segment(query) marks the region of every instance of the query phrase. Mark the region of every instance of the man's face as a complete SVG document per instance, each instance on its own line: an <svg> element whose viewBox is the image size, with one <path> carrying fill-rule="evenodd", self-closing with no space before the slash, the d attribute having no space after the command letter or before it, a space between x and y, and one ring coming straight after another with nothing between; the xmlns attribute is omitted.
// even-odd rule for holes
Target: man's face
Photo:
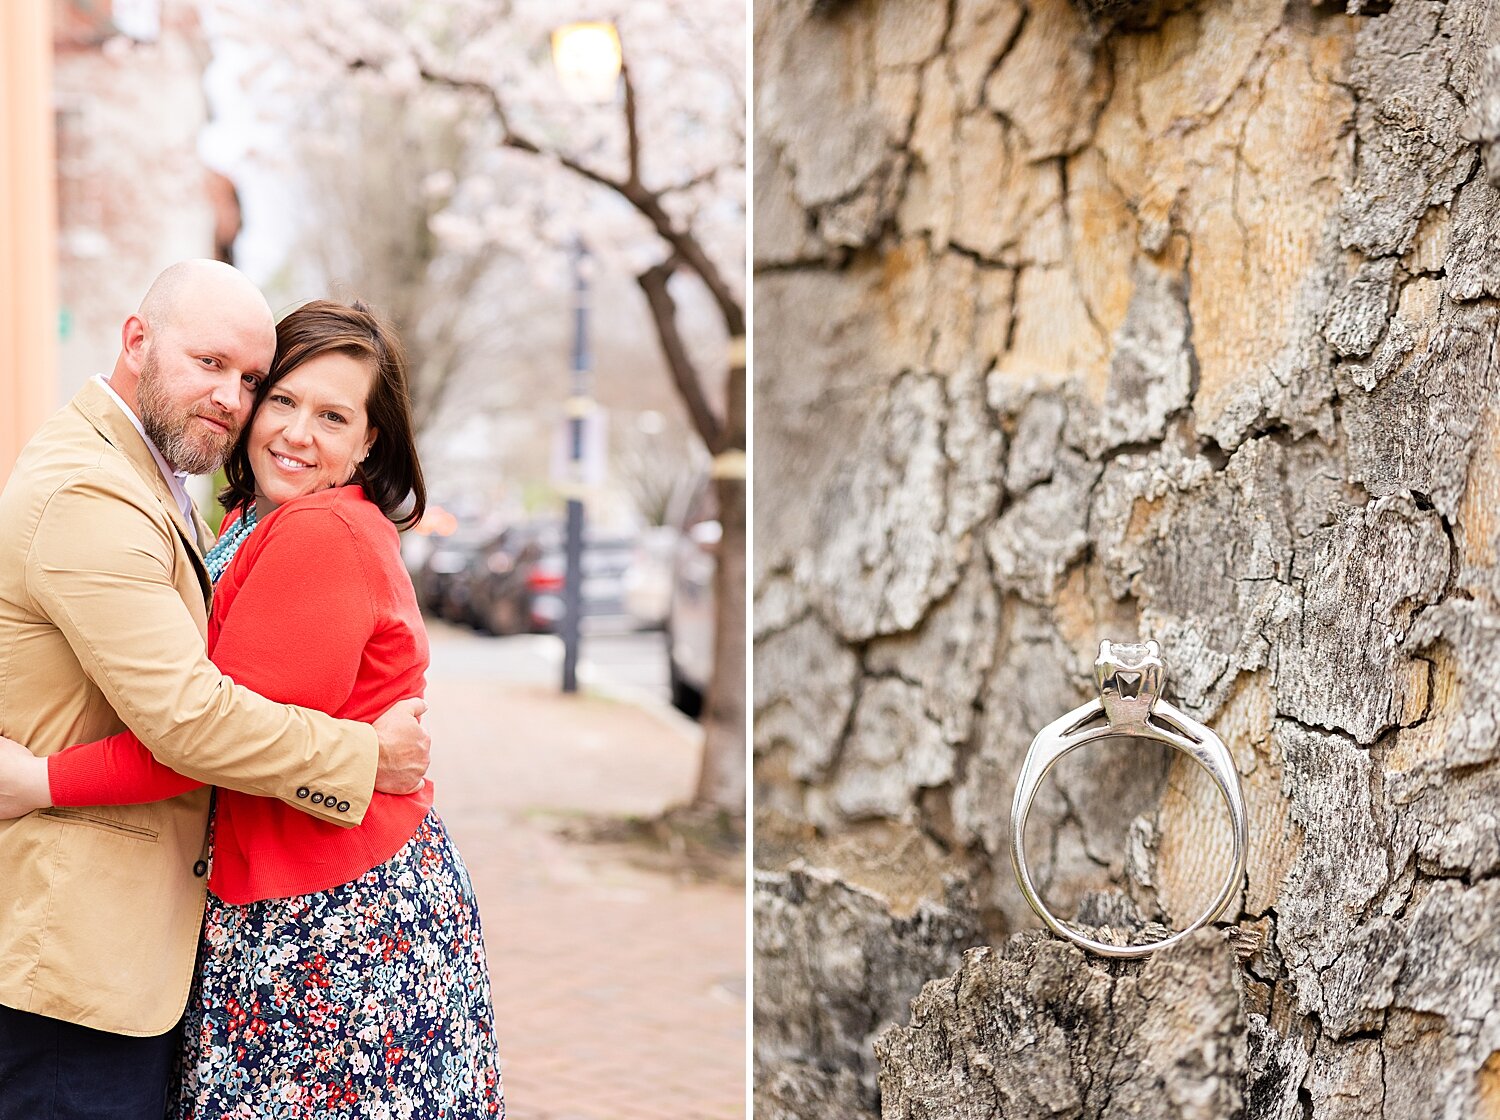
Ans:
<svg viewBox="0 0 1500 1120"><path fill-rule="evenodd" d="M163 457L177 470L206 475L222 465L250 414L256 390L270 364L274 352L257 338L234 338L234 332L209 330L189 332L171 326L155 334L143 357L136 397L142 426Z"/></svg>

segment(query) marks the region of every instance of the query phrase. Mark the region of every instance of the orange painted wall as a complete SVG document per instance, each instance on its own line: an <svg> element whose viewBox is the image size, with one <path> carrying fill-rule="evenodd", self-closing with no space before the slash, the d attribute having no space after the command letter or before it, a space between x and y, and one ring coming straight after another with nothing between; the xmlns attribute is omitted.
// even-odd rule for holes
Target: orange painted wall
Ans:
<svg viewBox="0 0 1500 1120"><path fill-rule="evenodd" d="M19 449L56 405L57 349L57 251L52 92L52 0L5 0L0 5L0 481L7 477Z"/></svg>

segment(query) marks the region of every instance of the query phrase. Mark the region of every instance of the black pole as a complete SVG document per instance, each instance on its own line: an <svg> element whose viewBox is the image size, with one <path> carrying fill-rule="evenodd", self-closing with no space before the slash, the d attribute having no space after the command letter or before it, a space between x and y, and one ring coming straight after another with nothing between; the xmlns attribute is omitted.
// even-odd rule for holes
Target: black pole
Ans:
<svg viewBox="0 0 1500 1120"><path fill-rule="evenodd" d="M587 252L581 240L577 239L572 252L574 279L574 343L572 359L572 393L569 403L569 488L566 525L566 558L562 631L564 650L562 691L566 693L576 693L582 610L584 511L583 505L585 416L588 407L590 359L587 334L588 295Z"/></svg>

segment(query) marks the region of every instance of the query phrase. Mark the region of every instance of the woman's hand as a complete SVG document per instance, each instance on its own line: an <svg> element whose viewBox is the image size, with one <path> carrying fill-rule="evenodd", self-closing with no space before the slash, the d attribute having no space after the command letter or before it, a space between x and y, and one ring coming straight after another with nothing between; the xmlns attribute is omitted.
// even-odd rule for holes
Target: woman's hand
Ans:
<svg viewBox="0 0 1500 1120"><path fill-rule="evenodd" d="M0 735L0 819L9 819L22 816L36 809L48 807L52 805L46 759L34 756L26 747Z"/></svg>

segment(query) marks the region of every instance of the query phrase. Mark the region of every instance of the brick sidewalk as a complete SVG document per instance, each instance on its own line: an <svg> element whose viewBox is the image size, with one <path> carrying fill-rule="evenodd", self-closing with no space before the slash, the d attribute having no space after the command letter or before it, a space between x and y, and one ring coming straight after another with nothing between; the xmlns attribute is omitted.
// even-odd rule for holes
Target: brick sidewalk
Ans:
<svg viewBox="0 0 1500 1120"><path fill-rule="evenodd" d="M514 1120L728 1120L745 1116L745 904L741 888L687 882L626 864L610 849L564 841L543 823L542 813L651 814L683 799L691 789L700 748L685 724L631 705L593 698L564 698L553 689L498 684L489 676L450 674L428 682L437 804L469 866L481 904L495 996L508 1114Z"/></svg>

